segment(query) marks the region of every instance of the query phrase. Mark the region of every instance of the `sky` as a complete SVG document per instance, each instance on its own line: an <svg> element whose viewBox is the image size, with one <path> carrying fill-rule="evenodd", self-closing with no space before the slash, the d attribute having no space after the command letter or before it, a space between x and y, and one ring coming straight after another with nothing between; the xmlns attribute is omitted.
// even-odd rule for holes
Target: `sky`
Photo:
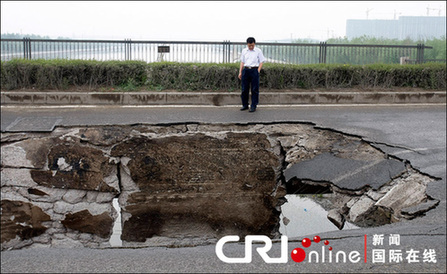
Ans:
<svg viewBox="0 0 447 274"><path fill-rule="evenodd" d="M65 37L76 39L150 40L187 41L220 41L244 42L248 36L255 37L257 42L281 41L287 39L312 39L324 41L330 38L344 37L346 33L346 19L396 19L400 16L427 16L427 10L429 16L446 16L446 5L444 1L177 1L6 1L1 0L1 33L35 34L52 38Z"/></svg>

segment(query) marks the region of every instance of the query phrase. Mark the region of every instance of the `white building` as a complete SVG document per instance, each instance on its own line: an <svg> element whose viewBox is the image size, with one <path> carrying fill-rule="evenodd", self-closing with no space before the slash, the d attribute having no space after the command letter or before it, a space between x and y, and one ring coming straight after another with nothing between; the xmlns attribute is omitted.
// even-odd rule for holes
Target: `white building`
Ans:
<svg viewBox="0 0 447 274"><path fill-rule="evenodd" d="M442 36L446 36L446 16L402 16L397 20L371 20L349 19L347 20L346 29L346 36L350 39L357 37L366 36L378 38L398 39L403 40L409 38L413 40L425 40L433 38L441 38Z"/></svg>

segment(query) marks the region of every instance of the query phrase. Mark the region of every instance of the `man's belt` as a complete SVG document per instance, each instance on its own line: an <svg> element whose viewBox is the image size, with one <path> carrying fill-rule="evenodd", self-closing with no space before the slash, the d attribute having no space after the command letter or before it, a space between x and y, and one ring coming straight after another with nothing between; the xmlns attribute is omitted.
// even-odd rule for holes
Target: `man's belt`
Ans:
<svg viewBox="0 0 447 274"><path fill-rule="evenodd" d="M243 68L248 69L258 69L258 67L246 66Z"/></svg>

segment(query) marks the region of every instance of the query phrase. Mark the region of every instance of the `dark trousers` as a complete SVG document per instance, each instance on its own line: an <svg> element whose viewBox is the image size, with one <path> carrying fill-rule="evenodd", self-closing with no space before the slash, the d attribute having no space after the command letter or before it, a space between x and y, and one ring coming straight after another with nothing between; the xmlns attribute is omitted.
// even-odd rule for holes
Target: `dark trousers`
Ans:
<svg viewBox="0 0 447 274"><path fill-rule="evenodd" d="M247 108L249 104L248 99L249 101L249 95L250 85L251 87L251 107L255 109L258 104L259 100L259 73L257 68L250 69L244 68L242 72L242 76L241 80L242 84L242 94L241 92L242 106Z"/></svg>

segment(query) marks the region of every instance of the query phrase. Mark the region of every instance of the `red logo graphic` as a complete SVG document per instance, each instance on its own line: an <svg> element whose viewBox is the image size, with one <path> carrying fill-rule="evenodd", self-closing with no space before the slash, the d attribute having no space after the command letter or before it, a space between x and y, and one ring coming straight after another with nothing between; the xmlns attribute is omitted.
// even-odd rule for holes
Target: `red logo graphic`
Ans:
<svg viewBox="0 0 447 274"><path fill-rule="evenodd" d="M292 260L298 263L299 263L305 260L306 256L306 253L304 249L300 248L294 248L296 249L292 250L291 255ZM306 248L310 247L312 243L310 239L308 238L304 238L301 243L304 248ZM321 240L321 239L318 235L314 237L313 240L315 243L319 243ZM326 240L323 242L325 246L329 245L329 241L327 240ZM332 246L327 249L332 250Z"/></svg>

